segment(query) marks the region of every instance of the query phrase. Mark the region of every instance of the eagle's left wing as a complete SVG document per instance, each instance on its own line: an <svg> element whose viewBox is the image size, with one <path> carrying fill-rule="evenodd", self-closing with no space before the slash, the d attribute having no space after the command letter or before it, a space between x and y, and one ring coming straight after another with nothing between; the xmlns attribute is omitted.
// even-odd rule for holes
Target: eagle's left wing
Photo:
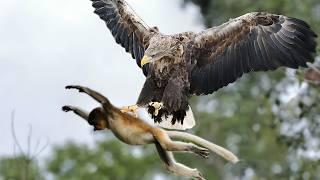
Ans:
<svg viewBox="0 0 320 180"><path fill-rule="evenodd" d="M191 72L190 93L197 95L214 93L216 90L233 82L245 73L252 71L260 71L273 70L280 66L284 66L294 68L301 66L306 66L306 62L313 61L313 55L316 45L315 39L316 35L310 28L308 24L301 20L273 14L256 12L254 13L249 13L216 27L211 28L196 35L194 41L195 47L192 52L195 54L196 64Z"/></svg>
<svg viewBox="0 0 320 180"><path fill-rule="evenodd" d="M128 7L128 6L124 0L92 0L92 5L95 9L94 13L98 15L103 20L104 20L108 28L111 32L117 43L121 45L127 52L131 53L132 58L136 59L136 62L139 67L142 67L140 62L144 54L145 49L148 45L150 37L154 34L152 30L143 25L143 23ZM147 72L147 66L144 66L143 69L145 76Z"/></svg>

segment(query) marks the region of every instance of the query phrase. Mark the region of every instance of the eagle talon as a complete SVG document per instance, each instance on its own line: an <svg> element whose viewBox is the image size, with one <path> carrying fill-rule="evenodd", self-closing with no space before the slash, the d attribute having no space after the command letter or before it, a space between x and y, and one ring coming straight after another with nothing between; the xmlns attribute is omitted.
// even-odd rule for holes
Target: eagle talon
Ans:
<svg viewBox="0 0 320 180"><path fill-rule="evenodd" d="M161 102L150 102L149 105L154 107L154 108L159 110L162 109L163 105L163 103Z"/></svg>
<svg viewBox="0 0 320 180"><path fill-rule="evenodd" d="M161 102L150 102L149 105L155 108L154 115L157 116L159 112L159 110L163 108L163 103Z"/></svg>

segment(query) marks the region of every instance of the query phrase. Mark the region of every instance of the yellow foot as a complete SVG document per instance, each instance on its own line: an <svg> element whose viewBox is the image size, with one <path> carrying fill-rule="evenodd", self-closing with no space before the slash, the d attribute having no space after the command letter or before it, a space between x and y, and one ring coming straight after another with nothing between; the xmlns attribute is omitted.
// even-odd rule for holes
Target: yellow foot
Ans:
<svg viewBox="0 0 320 180"><path fill-rule="evenodd" d="M131 113L136 117L138 117L137 110L139 108L138 105L132 105L128 106L125 106L120 109L122 111L120 112L127 113Z"/></svg>
<svg viewBox="0 0 320 180"><path fill-rule="evenodd" d="M149 105L154 107L155 109L154 115L157 116L159 112L159 110L163 107L163 103L159 102L161 103L157 102L150 102Z"/></svg>

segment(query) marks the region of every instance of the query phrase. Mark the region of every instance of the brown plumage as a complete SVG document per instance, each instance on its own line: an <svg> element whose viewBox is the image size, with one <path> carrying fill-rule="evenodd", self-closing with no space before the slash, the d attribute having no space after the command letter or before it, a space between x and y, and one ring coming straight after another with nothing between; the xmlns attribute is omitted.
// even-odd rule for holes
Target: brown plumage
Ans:
<svg viewBox="0 0 320 180"><path fill-rule="evenodd" d="M166 35L159 32L158 28L149 28L137 17L131 11L124 0L92 0L95 11L105 22L117 42L129 52L143 70L146 77L146 81L137 102L138 106L146 106L151 102L162 102L163 106L156 115L153 107L149 107L149 111L156 122L173 114L172 121L173 125L177 120L183 123L188 107L188 98L192 95L204 95L209 94L233 82L244 74L253 71L262 71L273 70L281 66L292 68L305 67L307 62L312 62L316 44L315 39L317 35L312 31L307 23L301 20L284 16L260 12L249 13L229 21L219 26L211 28L199 33L188 32L172 35Z"/></svg>

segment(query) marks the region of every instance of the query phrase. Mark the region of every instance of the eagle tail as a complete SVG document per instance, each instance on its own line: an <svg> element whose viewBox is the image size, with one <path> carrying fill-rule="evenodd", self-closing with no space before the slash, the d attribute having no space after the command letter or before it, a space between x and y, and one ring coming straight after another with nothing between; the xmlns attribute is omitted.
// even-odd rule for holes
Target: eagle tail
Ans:
<svg viewBox="0 0 320 180"><path fill-rule="evenodd" d="M190 129L194 127L196 123L195 122L194 116L192 110L190 106L189 106L185 113L186 113L182 122L184 123L179 122L179 121L172 123L174 118L174 115L165 115L165 113L161 116L161 120L159 121L155 121L157 125L163 128L167 129L184 130Z"/></svg>

